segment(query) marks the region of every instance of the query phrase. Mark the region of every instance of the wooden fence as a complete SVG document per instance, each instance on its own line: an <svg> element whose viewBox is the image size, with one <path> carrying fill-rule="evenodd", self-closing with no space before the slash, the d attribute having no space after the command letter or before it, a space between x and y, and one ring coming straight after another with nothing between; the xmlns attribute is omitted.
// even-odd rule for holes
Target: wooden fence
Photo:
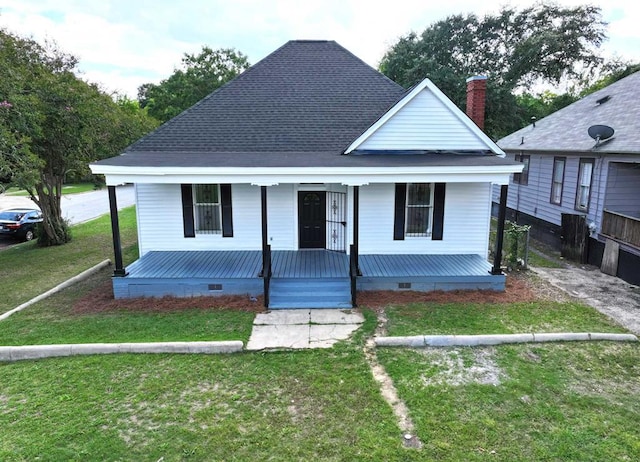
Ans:
<svg viewBox="0 0 640 462"><path fill-rule="evenodd" d="M640 248L640 219L613 212L606 210L604 210L602 222L602 234L606 235L624 243Z"/></svg>

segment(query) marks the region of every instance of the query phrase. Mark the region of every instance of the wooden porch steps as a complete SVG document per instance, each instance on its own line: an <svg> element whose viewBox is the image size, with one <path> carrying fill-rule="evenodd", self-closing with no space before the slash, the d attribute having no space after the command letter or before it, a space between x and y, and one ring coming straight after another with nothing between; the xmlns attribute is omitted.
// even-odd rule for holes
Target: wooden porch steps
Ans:
<svg viewBox="0 0 640 462"><path fill-rule="evenodd" d="M270 286L270 298L269 309L322 308L352 308L350 282L349 278L272 278Z"/></svg>

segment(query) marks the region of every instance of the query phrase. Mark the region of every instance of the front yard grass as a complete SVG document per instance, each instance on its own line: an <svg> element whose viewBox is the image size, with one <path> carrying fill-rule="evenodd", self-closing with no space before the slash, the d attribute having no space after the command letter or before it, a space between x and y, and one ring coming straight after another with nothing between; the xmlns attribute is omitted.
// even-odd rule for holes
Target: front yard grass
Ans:
<svg viewBox="0 0 640 462"><path fill-rule="evenodd" d="M390 336L398 336L450 334L501 334L543 332L628 332L592 308L576 302L558 302L538 300L531 302L524 302L504 304L466 303L446 303L410 304L386 307L385 312L388 318L387 328Z"/></svg>
<svg viewBox="0 0 640 462"><path fill-rule="evenodd" d="M474 348L418 349L377 349L378 358L392 378L401 398L405 401L416 426L417 435L425 445L422 450L426 460L482 461L486 460L507 461L555 460L570 461L640 460L640 406L637 401L640 391L639 344L593 343L526 345Z"/></svg>
<svg viewBox="0 0 640 462"><path fill-rule="evenodd" d="M251 332L254 313L234 310L216 309L207 310L195 308L177 311L161 312L153 312L153 299L148 300L150 310L146 312L130 312L126 310L91 314L75 313L73 307L76 301L94 287L109 281L111 269L105 269L85 280L65 290L31 306L1 322L0 331L0 345L60 344L75 343L111 343L134 342L241 340L246 343Z"/></svg>
<svg viewBox="0 0 640 462"><path fill-rule="evenodd" d="M113 251L109 216L105 216L72 227L72 242L61 246L44 248L38 247L34 241L14 246L0 252L0 260L2 268L0 272L0 284L2 296L0 300L0 314L8 311L106 259L112 258ZM137 259L137 243L135 207L129 207L119 212L121 235L125 265Z"/></svg>
<svg viewBox="0 0 640 462"><path fill-rule="evenodd" d="M392 461L406 460L392 413L382 398L360 350L352 348L272 353L244 353L224 356L196 355L129 355L82 357L0 364L0 426L3 430L0 442L0 459L7 462L32 460L55 461L78 460L127 461L223 461L377 460Z"/></svg>

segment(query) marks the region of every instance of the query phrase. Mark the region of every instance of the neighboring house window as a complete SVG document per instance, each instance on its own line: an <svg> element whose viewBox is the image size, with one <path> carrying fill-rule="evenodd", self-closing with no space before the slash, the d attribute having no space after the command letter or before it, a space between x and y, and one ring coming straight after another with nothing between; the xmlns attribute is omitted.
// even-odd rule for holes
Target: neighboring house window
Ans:
<svg viewBox="0 0 640 462"><path fill-rule="evenodd" d="M576 195L575 209L581 211L588 211L594 163L594 159L580 159L578 175L578 181Z"/></svg>
<svg viewBox="0 0 640 462"><path fill-rule="evenodd" d="M430 236L431 232L433 203L433 188L431 184L427 183L408 183L407 188L406 215L406 236Z"/></svg>
<svg viewBox="0 0 640 462"><path fill-rule="evenodd" d="M551 194L550 201L552 204L561 205L562 199L566 158L564 157L555 157L553 163L552 183L551 188Z"/></svg>
<svg viewBox="0 0 640 462"><path fill-rule="evenodd" d="M221 232L221 210L219 184L201 184L199 185L194 185L195 196L194 205L196 233L201 234L216 234Z"/></svg>
<svg viewBox="0 0 640 462"><path fill-rule="evenodd" d="M520 173L514 173L514 177L513 179L514 183L522 185L528 185L528 180L530 159L530 155L515 155L515 161L524 163L523 171Z"/></svg>

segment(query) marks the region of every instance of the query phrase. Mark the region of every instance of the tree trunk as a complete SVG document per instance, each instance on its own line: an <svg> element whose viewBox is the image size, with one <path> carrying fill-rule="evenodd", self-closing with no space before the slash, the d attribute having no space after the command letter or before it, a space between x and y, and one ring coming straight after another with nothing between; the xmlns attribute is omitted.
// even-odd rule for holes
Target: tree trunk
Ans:
<svg viewBox="0 0 640 462"><path fill-rule="evenodd" d="M44 174L44 181L36 186L38 197L35 201L39 206L43 215L43 221L38 238L38 245L42 247L66 244L71 240L70 230L67 221L62 217L61 204L62 179L52 175Z"/></svg>

